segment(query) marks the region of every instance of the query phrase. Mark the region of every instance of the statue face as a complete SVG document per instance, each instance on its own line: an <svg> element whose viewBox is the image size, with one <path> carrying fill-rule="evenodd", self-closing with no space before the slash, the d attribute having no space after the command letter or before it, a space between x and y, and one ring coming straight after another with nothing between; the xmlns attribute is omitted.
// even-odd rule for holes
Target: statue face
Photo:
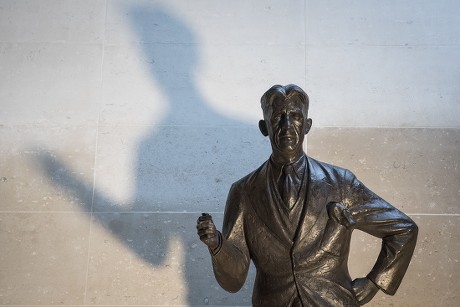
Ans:
<svg viewBox="0 0 460 307"><path fill-rule="evenodd" d="M297 100L285 100L284 97L280 97L272 102L272 106L268 109L264 117L266 123L268 135L269 136L274 154L279 153L287 157L297 157L304 152L302 146L305 134L307 133L311 125L311 120L307 119L308 112L305 105L301 102Z"/></svg>

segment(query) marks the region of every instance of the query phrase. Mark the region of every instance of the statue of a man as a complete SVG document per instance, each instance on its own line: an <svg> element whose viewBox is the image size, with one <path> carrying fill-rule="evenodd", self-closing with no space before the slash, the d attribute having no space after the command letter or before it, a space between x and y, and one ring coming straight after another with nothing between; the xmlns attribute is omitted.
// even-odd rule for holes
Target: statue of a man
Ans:
<svg viewBox="0 0 460 307"><path fill-rule="evenodd" d="M221 287L230 292L237 292L245 282L251 259L257 269L252 300L253 306L358 306L369 302L379 290L391 295L396 292L409 264L416 244L418 228L410 218L364 186L350 171L315 160L304 153L302 144L313 123L308 116L309 99L306 93L296 85L274 85L261 98L264 119L259 122L260 131L270 139L272 150L270 158L256 170L233 184L230 190L225 211L222 233L217 230L210 215L204 214L197 220L197 230L201 240L209 247L215 276ZM382 239L381 251L372 270L364 277L351 280L347 266L351 235L355 228Z"/></svg>

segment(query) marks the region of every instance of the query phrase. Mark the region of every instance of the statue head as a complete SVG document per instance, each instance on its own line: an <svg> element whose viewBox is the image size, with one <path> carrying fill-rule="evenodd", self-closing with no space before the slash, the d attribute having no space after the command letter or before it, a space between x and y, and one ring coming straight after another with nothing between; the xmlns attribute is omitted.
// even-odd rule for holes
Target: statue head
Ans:
<svg viewBox="0 0 460 307"><path fill-rule="evenodd" d="M262 134L269 137L272 147L273 157L280 162L285 163L292 163L303 154L303 143L304 137L309 131L313 121L308 117L309 97L300 87L290 84L285 86L275 85L265 92L261 98L261 105L263 112L264 119L259 121L259 127Z"/></svg>

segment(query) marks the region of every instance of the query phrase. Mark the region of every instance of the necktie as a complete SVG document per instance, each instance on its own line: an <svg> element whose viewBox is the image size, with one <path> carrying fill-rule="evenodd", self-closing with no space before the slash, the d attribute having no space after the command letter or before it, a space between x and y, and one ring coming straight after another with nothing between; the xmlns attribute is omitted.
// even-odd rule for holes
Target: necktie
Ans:
<svg viewBox="0 0 460 307"><path fill-rule="evenodd" d="M283 180L282 198L284 202L284 204L290 209L292 209L297 199L297 192L295 176L296 176L292 165L287 165L283 167L284 181Z"/></svg>

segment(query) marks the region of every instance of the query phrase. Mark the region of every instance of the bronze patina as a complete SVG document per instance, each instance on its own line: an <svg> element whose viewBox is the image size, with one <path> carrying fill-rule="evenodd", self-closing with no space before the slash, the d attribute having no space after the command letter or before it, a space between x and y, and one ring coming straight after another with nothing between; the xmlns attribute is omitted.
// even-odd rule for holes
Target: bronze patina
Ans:
<svg viewBox="0 0 460 307"><path fill-rule="evenodd" d="M237 292L245 282L251 259L257 269L252 300L253 306L358 306L369 302L379 290L391 295L395 294L409 265L416 244L418 228L410 218L364 186L349 170L318 161L305 154L302 144L312 125L312 121L308 116L309 98L301 88L293 84L285 86L275 85L262 95L261 102L264 119L259 122L260 131L270 139L272 150L270 158L257 169L232 185L227 199L222 232L217 230L210 215L204 214L198 218L197 225L198 235L210 250L215 277L222 288L230 292ZM347 267L351 236L355 228L382 239L381 250L373 268L366 276L352 280Z"/></svg>

